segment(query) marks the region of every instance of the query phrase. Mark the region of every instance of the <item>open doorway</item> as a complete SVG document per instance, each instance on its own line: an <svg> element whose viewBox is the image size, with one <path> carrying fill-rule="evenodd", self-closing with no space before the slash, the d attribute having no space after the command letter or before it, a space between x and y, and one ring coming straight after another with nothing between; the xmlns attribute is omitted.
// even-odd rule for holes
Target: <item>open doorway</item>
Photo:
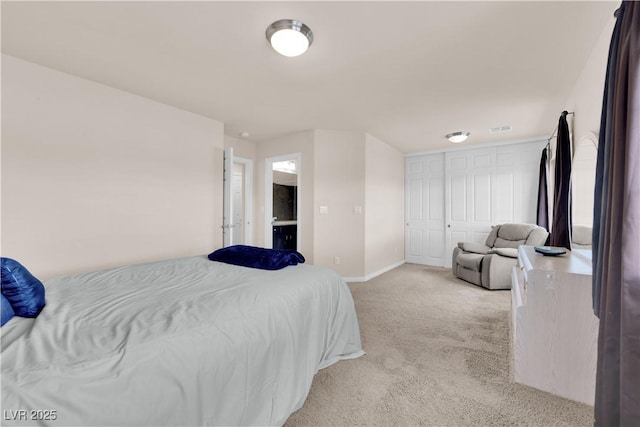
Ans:
<svg viewBox="0 0 640 427"><path fill-rule="evenodd" d="M269 158L265 159L265 247L279 249L292 249L297 250L300 246L300 224L302 219L300 215L299 202L301 195L301 153Z"/></svg>

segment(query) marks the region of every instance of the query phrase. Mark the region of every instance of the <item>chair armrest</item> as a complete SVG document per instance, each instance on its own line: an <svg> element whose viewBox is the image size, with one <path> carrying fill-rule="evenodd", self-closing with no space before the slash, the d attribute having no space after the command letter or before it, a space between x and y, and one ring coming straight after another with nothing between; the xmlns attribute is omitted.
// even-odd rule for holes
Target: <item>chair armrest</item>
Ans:
<svg viewBox="0 0 640 427"><path fill-rule="evenodd" d="M517 258L518 254L518 250L514 248L493 248L487 253L492 254L497 254L505 257L516 258Z"/></svg>
<svg viewBox="0 0 640 427"><path fill-rule="evenodd" d="M517 265L518 262L516 258L502 256L497 253L485 256L482 263L482 286L489 289L511 289L511 278L512 268ZM506 248L501 248L501 250L508 249Z"/></svg>
<svg viewBox="0 0 640 427"><path fill-rule="evenodd" d="M458 247L464 251L466 252L470 252L480 254L488 254L491 249L491 248L483 244L476 243L470 242L458 242Z"/></svg>
<svg viewBox="0 0 640 427"><path fill-rule="evenodd" d="M539 246L545 244L549 235L546 229L541 227L537 227L531 231L524 244L531 246Z"/></svg>

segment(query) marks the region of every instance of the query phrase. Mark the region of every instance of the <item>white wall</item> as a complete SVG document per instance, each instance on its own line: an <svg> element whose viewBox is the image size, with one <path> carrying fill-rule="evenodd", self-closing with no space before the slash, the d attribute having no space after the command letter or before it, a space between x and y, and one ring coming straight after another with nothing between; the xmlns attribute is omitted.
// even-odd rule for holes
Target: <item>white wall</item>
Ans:
<svg viewBox="0 0 640 427"><path fill-rule="evenodd" d="M329 130L315 130L297 133L270 141L256 143L256 240L258 247L264 243L264 159L300 152L302 156L302 196L300 200L303 215L301 251L309 263L334 269L342 276L354 280L360 280L402 262L404 258L404 156L397 150L366 133ZM320 213L320 206L327 207L327 213ZM335 264L335 257L339 258L340 264Z"/></svg>
<svg viewBox="0 0 640 427"><path fill-rule="evenodd" d="M363 133L325 130L315 130L315 193L314 208L315 212L314 237L315 264L332 268L345 277L356 277L363 276L365 261L364 230L365 204L365 139ZM327 213L320 213L320 206L327 207ZM339 264L335 264L335 256L340 258Z"/></svg>
<svg viewBox="0 0 640 427"><path fill-rule="evenodd" d="M579 142L591 132L598 136L600 128L601 113L609 48L611 37L616 19L612 17L599 38L584 68L576 82L570 95L566 102L566 110L575 112L573 123L573 148L575 153ZM585 167L582 163L579 167L583 169L581 178L573 188L572 200L573 206L573 224L591 226L593 221L593 185L587 183L593 183L595 178L595 162L593 162L593 176L587 176L584 171Z"/></svg>
<svg viewBox="0 0 640 427"><path fill-rule="evenodd" d="M224 149L233 148L234 152L234 156L254 160L256 155L256 144L250 141L238 138L233 137L228 135L224 135Z"/></svg>
<svg viewBox="0 0 640 427"><path fill-rule="evenodd" d="M369 134L365 134L365 162L366 166L365 175L365 261L364 274L368 276L404 261L404 198L405 190L404 173L405 161L404 156L401 152Z"/></svg>
<svg viewBox="0 0 640 427"><path fill-rule="evenodd" d="M315 130L315 204L314 251L316 264L332 268L349 280L359 281L376 275L404 261L404 157L401 152L369 134L358 132ZM321 207L327 207L327 213L320 213ZM341 263L336 264L336 256Z"/></svg>
<svg viewBox="0 0 640 427"><path fill-rule="evenodd" d="M2 255L17 259L41 279L64 274L101 269L118 265L207 253L221 246L223 125L219 122L102 85L11 57L2 55Z"/></svg>
<svg viewBox="0 0 640 427"><path fill-rule="evenodd" d="M292 154L301 153L301 185L299 189L298 232L301 239L301 245L298 249L305 257L308 263L314 264L314 239L313 235L314 213L313 207L314 195L314 131L304 131L271 140L256 143L255 180L256 184L255 191L255 214L254 241L256 246L264 246L265 180L265 162L267 158Z"/></svg>
<svg viewBox="0 0 640 427"><path fill-rule="evenodd" d="M236 156L254 159L254 245L264 245L264 160L269 157L298 153L302 154L301 251L311 263L334 268L344 277L362 278L403 260L404 232L403 155L383 142L365 133L322 130L306 131L257 144L223 134L222 123L61 72L3 55L2 96L2 236L2 255L18 259L43 280L55 276L153 260L208 253L222 245L222 150L233 146ZM320 205L329 207L327 216L318 214ZM336 256L340 257L340 265L333 264Z"/></svg>
<svg viewBox="0 0 640 427"><path fill-rule="evenodd" d="M566 111L575 111L573 126L574 138L576 142L589 131L597 134L599 131L607 62L610 42L616 18L612 17L600 36L590 56L574 86L570 95L566 101Z"/></svg>

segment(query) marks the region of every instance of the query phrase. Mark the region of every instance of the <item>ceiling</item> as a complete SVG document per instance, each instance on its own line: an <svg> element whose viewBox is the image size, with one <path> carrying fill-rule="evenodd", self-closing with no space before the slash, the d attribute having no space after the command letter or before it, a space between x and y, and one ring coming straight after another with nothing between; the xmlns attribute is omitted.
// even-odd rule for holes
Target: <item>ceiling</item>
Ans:
<svg viewBox="0 0 640 427"><path fill-rule="evenodd" d="M306 129L365 131L409 154L450 146L443 136L451 131L470 130L470 144L549 137L567 99L594 46L620 2L565 1L517 2L368 2L175 1L145 2L2 2L2 52L224 122L226 135L237 137L242 131L251 134L247 139L258 142ZM314 41L308 52L297 58L282 57L270 48L264 34L268 25L281 18L300 19L314 31ZM492 135L488 129L511 124L512 132Z"/></svg>

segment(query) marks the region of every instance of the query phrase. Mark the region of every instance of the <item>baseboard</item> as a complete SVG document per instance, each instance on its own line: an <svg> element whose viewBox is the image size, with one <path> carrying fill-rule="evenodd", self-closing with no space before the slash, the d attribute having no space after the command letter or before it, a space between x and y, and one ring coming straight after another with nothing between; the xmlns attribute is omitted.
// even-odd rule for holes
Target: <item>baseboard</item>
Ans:
<svg viewBox="0 0 640 427"><path fill-rule="evenodd" d="M379 270L372 273L366 276L354 277L343 277L344 281L349 283L362 282L366 282L380 275L400 266L404 264L406 260L401 260L391 265Z"/></svg>

